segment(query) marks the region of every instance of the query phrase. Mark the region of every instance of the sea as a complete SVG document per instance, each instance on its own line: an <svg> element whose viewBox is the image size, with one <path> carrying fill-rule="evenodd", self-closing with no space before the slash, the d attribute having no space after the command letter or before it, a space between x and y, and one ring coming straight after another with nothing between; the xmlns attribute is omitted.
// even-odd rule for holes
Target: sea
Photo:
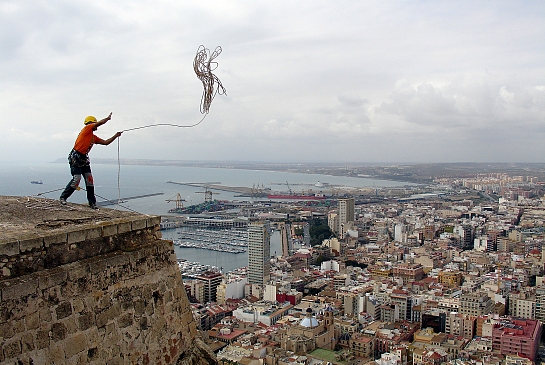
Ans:
<svg viewBox="0 0 545 365"><path fill-rule="evenodd" d="M140 195L159 194L152 196L128 200L116 208L152 215L169 216L168 210L174 208L177 193L184 199L184 206L202 203L204 199L204 189L170 183L168 181L187 183L213 183L230 186L263 187L279 191L288 191L288 186L295 192L311 188L315 191L321 191L327 195L331 193L331 186L335 186L336 190L340 190L344 187L391 187L409 185L408 183L362 178L261 170L248 170L228 168L177 167L167 166L99 164L92 162L92 167L97 201L116 200ZM9 196L38 196L57 199L71 177L68 163L50 162L0 162L0 195ZM248 260L247 253L238 254L174 246L177 258L221 268L225 272L247 265ZM229 200L250 201L255 199L247 197L237 197L235 193L214 191L214 198L220 200ZM271 237L271 255L281 254L280 235L276 230ZM75 191L68 202L87 204L85 190ZM178 239L177 229L162 230L163 239Z"/></svg>

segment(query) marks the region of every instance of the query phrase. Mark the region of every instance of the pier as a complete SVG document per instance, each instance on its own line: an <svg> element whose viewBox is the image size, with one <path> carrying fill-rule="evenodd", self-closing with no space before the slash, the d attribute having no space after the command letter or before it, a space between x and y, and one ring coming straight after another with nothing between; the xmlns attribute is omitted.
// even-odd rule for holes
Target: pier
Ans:
<svg viewBox="0 0 545 365"><path fill-rule="evenodd" d="M193 217L188 217L188 218L179 222L179 226L196 226L200 227L221 228L247 228L248 224L248 220L238 219L219 219L215 218Z"/></svg>
<svg viewBox="0 0 545 365"><path fill-rule="evenodd" d="M238 194L242 197L267 197L268 192L264 192L262 188L258 188L237 186L230 186L222 185L221 182L202 183L188 182L183 182L167 181L167 183L175 184L200 188L231 192ZM270 192L270 189L265 189L266 190Z"/></svg>
<svg viewBox="0 0 545 365"><path fill-rule="evenodd" d="M148 197L154 196L161 195L165 194L162 191L158 193L147 194L121 198L118 200L108 200L101 202L97 202L97 206L102 206L115 205L119 203L122 203L129 200Z"/></svg>

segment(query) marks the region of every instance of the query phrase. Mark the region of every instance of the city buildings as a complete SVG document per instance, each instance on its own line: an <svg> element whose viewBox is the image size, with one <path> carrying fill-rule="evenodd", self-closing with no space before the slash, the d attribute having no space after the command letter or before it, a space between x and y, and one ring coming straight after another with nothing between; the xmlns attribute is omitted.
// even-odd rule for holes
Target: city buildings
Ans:
<svg viewBox="0 0 545 365"><path fill-rule="evenodd" d="M477 364L526 364L539 358L538 346L545 314L545 255L542 248L545 244L545 199L532 199L521 193L515 202L506 197L496 200L482 199L467 186L457 191L454 187L446 194L387 200L348 198L339 199L336 206L321 209L292 203L283 207L292 222L318 216L328 218L339 234L313 246L295 245L286 250L290 256L271 259L265 254L268 234L277 225L275 221L250 223L249 271L246 297L227 299L227 281L218 286L218 300L238 306L233 311L236 327L218 330L218 340L243 328L248 332L232 341L230 353L244 353L246 363L258 360L265 364L293 363L297 361L322 365L313 354L318 349L333 349L337 357L348 363L372 364L375 358L382 364ZM276 228L286 234L282 242L286 247L289 231L280 223ZM464 181L456 182L444 178L444 184L463 186ZM196 285L192 292L204 294L204 286ZM330 331L326 319L326 315L334 317ZM210 310L218 318L224 314L219 310ZM485 184L481 184L479 192L486 192ZM350 234L342 234L348 226Z"/></svg>

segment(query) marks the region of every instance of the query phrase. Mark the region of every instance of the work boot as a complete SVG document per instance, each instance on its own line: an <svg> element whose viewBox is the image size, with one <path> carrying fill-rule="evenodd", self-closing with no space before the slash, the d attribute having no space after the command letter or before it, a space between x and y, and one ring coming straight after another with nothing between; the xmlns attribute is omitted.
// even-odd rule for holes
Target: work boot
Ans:
<svg viewBox="0 0 545 365"><path fill-rule="evenodd" d="M91 209L97 210L98 211L99 209L97 205L93 203L90 203L89 205Z"/></svg>
<svg viewBox="0 0 545 365"><path fill-rule="evenodd" d="M67 203L66 199L62 198L59 199L61 205L66 205Z"/></svg>

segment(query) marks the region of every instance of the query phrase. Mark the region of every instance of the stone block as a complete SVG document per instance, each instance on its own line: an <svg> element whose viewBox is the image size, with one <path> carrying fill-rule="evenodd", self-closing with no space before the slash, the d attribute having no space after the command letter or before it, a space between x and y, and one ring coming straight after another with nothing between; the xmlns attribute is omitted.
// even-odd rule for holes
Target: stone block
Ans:
<svg viewBox="0 0 545 365"><path fill-rule="evenodd" d="M35 236L33 237L26 237L22 239L19 240L19 249L21 253L25 252L29 252L35 250L41 250L43 247L43 237L39 236Z"/></svg>
<svg viewBox="0 0 545 365"><path fill-rule="evenodd" d="M189 323L193 322L194 319L191 311L189 311L182 314L182 326L186 327L185 326L189 325Z"/></svg>
<svg viewBox="0 0 545 365"><path fill-rule="evenodd" d="M72 306L70 302L66 301L61 303L55 308L56 315L58 320L65 318L71 315L72 315Z"/></svg>
<svg viewBox="0 0 545 365"><path fill-rule="evenodd" d="M86 336L82 333L77 333L73 335L66 338L64 342L65 344L65 353L67 359L85 350L87 346Z"/></svg>
<svg viewBox="0 0 545 365"><path fill-rule="evenodd" d="M73 311L76 313L81 313L85 308L84 304L82 299L78 297L77 297L72 300Z"/></svg>
<svg viewBox="0 0 545 365"><path fill-rule="evenodd" d="M41 330L40 330L36 332L36 340L35 344L37 349L41 349L48 348L50 340L49 335L49 331Z"/></svg>
<svg viewBox="0 0 545 365"><path fill-rule="evenodd" d="M45 309L41 309L39 312L40 323L50 323L52 319L52 315L50 309L48 308L43 308Z"/></svg>
<svg viewBox="0 0 545 365"><path fill-rule="evenodd" d="M85 230L86 234L86 239L89 240L98 238L102 236L102 227L98 226L100 227L96 227L90 228Z"/></svg>
<svg viewBox="0 0 545 365"><path fill-rule="evenodd" d="M70 244L81 242L85 241L86 237L86 231L81 229L80 230L76 230L68 232L67 235L67 243Z"/></svg>
<svg viewBox="0 0 545 365"><path fill-rule="evenodd" d="M159 216L153 216L147 218L147 227L149 228L157 226L159 226L161 221L161 217Z"/></svg>
<svg viewBox="0 0 545 365"><path fill-rule="evenodd" d="M142 331L144 331L148 329L148 322L147 317L142 317L139 321L139 329Z"/></svg>
<svg viewBox="0 0 545 365"><path fill-rule="evenodd" d="M10 338L13 337L14 333L12 323L10 322L3 322L5 323L0 323L0 338L2 338L5 342L5 340Z"/></svg>
<svg viewBox="0 0 545 365"><path fill-rule="evenodd" d="M1 301L24 298L25 297L32 294L36 294L38 289L38 283L39 283L37 278L30 278L28 279L15 279L8 282L9 283L4 282L2 286L0 286L2 296ZM5 284L10 284L6 286Z"/></svg>
<svg viewBox="0 0 545 365"><path fill-rule="evenodd" d="M2 344L2 351L4 355L5 359L11 359L15 358L21 354L22 353L21 346L19 341L12 341L14 342L10 342Z"/></svg>
<svg viewBox="0 0 545 365"><path fill-rule="evenodd" d="M101 312L96 315L96 324L98 328L105 326L109 321L114 319L115 318L120 315L120 308L119 304L115 303L115 304Z"/></svg>
<svg viewBox="0 0 545 365"><path fill-rule="evenodd" d="M61 341L65 339L68 331L66 326L64 323L58 322L57 323L53 323L51 327L51 339L54 341Z"/></svg>
<svg viewBox="0 0 545 365"><path fill-rule="evenodd" d="M130 259L129 256L121 253L116 253L106 259L106 263L108 267L116 267L123 266L129 264Z"/></svg>
<svg viewBox="0 0 545 365"><path fill-rule="evenodd" d="M134 231L144 229L147 227L147 219L140 219L136 220L133 220L131 223L131 229Z"/></svg>
<svg viewBox="0 0 545 365"><path fill-rule="evenodd" d="M136 300L134 303L134 314L137 316L144 314L146 306L145 302L142 300Z"/></svg>
<svg viewBox="0 0 545 365"><path fill-rule="evenodd" d="M77 324L78 328L80 331L84 331L90 328L94 324L95 320L95 318L94 313L88 312L84 313L77 317Z"/></svg>
<svg viewBox="0 0 545 365"><path fill-rule="evenodd" d="M25 332L25 327L24 318L19 318L21 319L15 319L11 320L12 327L15 335L20 334Z"/></svg>
<svg viewBox="0 0 545 365"><path fill-rule="evenodd" d="M68 265L67 275L69 280L73 282L84 277L88 276L90 272L90 268L93 266L85 262L79 261L72 264Z"/></svg>
<svg viewBox="0 0 545 365"><path fill-rule="evenodd" d="M52 342L49 349L47 363L50 364L64 364L66 360L65 354L64 351L64 344L62 343L56 343Z"/></svg>
<svg viewBox="0 0 545 365"><path fill-rule="evenodd" d="M19 255L20 251L19 250L19 242L18 240L14 240L12 241L4 242L0 242L0 257L3 256L14 256Z"/></svg>
<svg viewBox="0 0 545 365"><path fill-rule="evenodd" d="M122 221L117 223L117 230L118 234L126 233L131 231L131 222L129 221Z"/></svg>
<svg viewBox="0 0 545 365"><path fill-rule="evenodd" d="M120 317L119 318L117 322L119 328L125 328L131 326L133 323L133 315L130 313L126 313Z"/></svg>
<svg viewBox="0 0 545 365"><path fill-rule="evenodd" d="M43 237L44 245L46 248L52 246L50 245L65 243L68 241L68 237L66 232L60 232L62 233L50 234L49 234Z"/></svg>
<svg viewBox="0 0 545 365"><path fill-rule="evenodd" d="M115 224L103 224L102 227L102 236L104 237L108 237L116 235L118 232L118 226Z"/></svg>
<svg viewBox="0 0 545 365"><path fill-rule="evenodd" d="M59 285L66 282L68 276L67 272L63 269L58 267L39 274L39 289L41 290L53 287L54 286Z"/></svg>
<svg viewBox="0 0 545 365"><path fill-rule="evenodd" d="M28 331L38 329L39 325L40 325L39 314L38 312L28 314L25 318L25 322L26 330Z"/></svg>
<svg viewBox="0 0 545 365"><path fill-rule="evenodd" d="M97 298L96 302L98 302L95 305L98 310L102 310L107 308L110 307L112 302L111 299L110 295L101 295L101 296Z"/></svg>
<svg viewBox="0 0 545 365"><path fill-rule="evenodd" d="M33 351L35 348L33 334L29 332L26 332L22 334L21 339L21 347L22 353Z"/></svg>
<svg viewBox="0 0 545 365"><path fill-rule="evenodd" d="M90 266L90 271L92 275L104 275L108 267L108 262L109 258L104 258L102 259L94 260Z"/></svg>

